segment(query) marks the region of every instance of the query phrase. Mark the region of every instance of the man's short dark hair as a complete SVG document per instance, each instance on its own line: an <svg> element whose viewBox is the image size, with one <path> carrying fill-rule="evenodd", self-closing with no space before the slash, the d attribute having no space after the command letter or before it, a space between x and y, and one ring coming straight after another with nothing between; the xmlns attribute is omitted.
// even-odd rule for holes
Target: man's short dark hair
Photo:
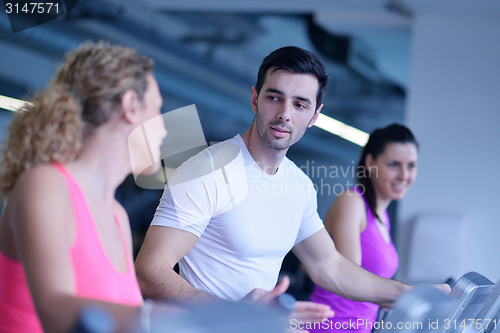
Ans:
<svg viewBox="0 0 500 333"><path fill-rule="evenodd" d="M256 85L257 94L259 95L266 78L266 74L270 68L273 68L271 74L279 70L284 70L298 74L312 74L318 79L319 87L316 99L316 109L321 105L325 92L328 80L328 76L325 72L325 69L321 61L316 55L311 52L295 46L288 46L276 50L269 54L263 61L259 69Z"/></svg>

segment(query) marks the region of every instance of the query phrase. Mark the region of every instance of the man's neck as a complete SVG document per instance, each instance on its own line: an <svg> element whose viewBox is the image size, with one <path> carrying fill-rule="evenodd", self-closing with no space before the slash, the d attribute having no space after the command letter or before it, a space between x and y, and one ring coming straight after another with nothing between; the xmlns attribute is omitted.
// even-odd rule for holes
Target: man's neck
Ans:
<svg viewBox="0 0 500 333"><path fill-rule="evenodd" d="M280 164L285 156L288 149L279 150L273 149L265 145L260 136L254 123L253 122L249 129L243 134L241 136L249 152L254 160L261 169L266 173L272 175L276 173Z"/></svg>

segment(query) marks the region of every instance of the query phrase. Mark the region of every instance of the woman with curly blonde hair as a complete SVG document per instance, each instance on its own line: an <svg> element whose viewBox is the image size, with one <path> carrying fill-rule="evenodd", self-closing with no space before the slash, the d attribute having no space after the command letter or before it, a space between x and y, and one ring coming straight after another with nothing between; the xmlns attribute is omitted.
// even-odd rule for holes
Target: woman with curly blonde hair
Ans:
<svg viewBox="0 0 500 333"><path fill-rule="evenodd" d="M74 326L82 309L89 305L98 305L113 314L122 331L136 317L143 302L133 266L131 234L128 218L124 208L114 199L115 191L129 173L144 171L151 163L151 158L159 160L159 149L166 132L161 116L162 98L156 81L152 74L154 63L149 57L139 55L132 49L104 44L87 43L73 51L56 73L48 87L16 114L10 125L4 145L0 167L0 192L7 201L0 223L0 332L67 332ZM145 143L130 133L149 120L156 124L155 133L148 133L149 151L144 152L140 149ZM130 156L143 157L131 164Z"/></svg>

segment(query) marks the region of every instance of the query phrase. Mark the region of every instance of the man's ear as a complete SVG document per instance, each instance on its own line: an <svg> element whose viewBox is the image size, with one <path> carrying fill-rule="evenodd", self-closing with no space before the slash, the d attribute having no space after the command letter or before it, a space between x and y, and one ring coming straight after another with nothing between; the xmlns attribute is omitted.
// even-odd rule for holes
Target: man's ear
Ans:
<svg viewBox="0 0 500 333"><path fill-rule="evenodd" d="M313 117L309 123L308 126L308 128L312 127L318 118L319 116L319 114L323 106L323 104L321 104L315 112L314 116Z"/></svg>
<svg viewBox="0 0 500 333"><path fill-rule="evenodd" d="M124 118L130 123L134 123L138 116L138 108L140 104L137 93L134 89L128 89L123 95L121 99L121 103L122 111Z"/></svg>
<svg viewBox="0 0 500 333"><path fill-rule="evenodd" d="M255 114L257 113L257 104L258 96L257 91L255 87L256 86L253 86L251 92L252 95L251 100L251 105L252 109Z"/></svg>

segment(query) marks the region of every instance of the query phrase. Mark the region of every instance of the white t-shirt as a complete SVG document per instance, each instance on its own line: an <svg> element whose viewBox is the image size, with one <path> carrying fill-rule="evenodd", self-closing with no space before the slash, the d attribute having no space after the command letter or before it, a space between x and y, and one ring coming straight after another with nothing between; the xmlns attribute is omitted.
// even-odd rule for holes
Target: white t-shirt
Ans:
<svg viewBox="0 0 500 333"><path fill-rule="evenodd" d="M167 226L194 233L199 239L193 248L179 263L181 275L196 288L227 300L238 301L255 288L270 290L275 287L284 256L298 243L322 229L324 225L317 212L317 200L312 181L295 164L285 157L274 175L267 174L257 165L248 151L242 137L238 136L207 148L188 160L177 169L167 184L151 225Z"/></svg>

